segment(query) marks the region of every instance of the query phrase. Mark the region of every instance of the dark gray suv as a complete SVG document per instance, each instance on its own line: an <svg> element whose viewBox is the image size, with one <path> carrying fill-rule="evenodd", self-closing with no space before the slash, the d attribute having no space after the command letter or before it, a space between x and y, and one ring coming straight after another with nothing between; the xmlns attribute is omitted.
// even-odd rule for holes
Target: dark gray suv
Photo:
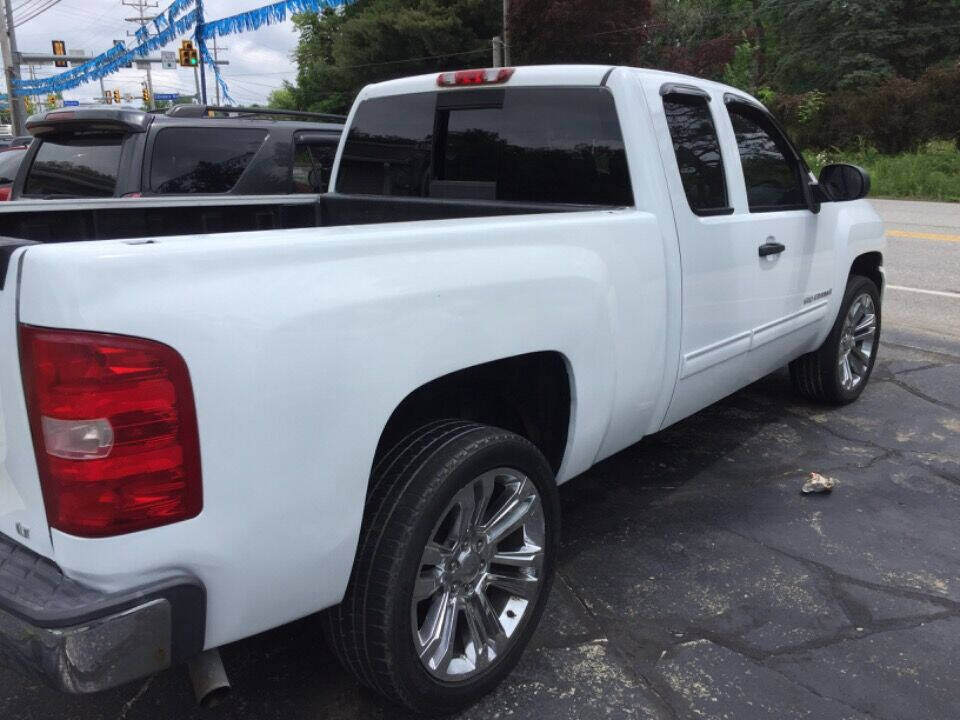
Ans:
<svg viewBox="0 0 960 720"><path fill-rule="evenodd" d="M12 199L29 199L133 197L184 195L278 195L325 192L343 125L343 117L263 108L224 108L181 104L162 114L109 106L56 109L28 118L27 129L35 137L13 185Z"/></svg>

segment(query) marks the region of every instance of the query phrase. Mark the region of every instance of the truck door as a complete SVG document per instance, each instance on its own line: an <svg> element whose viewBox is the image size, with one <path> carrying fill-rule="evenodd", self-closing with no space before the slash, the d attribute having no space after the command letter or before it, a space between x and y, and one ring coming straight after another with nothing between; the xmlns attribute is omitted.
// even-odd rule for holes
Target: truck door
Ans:
<svg viewBox="0 0 960 720"><path fill-rule="evenodd" d="M699 87L671 83L646 90L673 208L680 249L682 272L682 318L680 367L677 387L665 421L668 425L733 392L752 379L746 360L757 315L754 300L757 277L757 245L747 228L744 215L736 213L730 188L735 177L728 151L722 150L716 114L725 112L721 102Z"/></svg>
<svg viewBox="0 0 960 720"><path fill-rule="evenodd" d="M731 186L736 197L737 213L745 218L743 230L756 254L752 259L754 279L751 355L758 376L772 371L804 352L815 338L827 309L833 281L833 242L831 233L818 234L818 217L809 208L805 192L810 172L785 135L765 110L729 94L725 103L729 126L720 130L731 132L737 149L735 157L731 158L737 177Z"/></svg>

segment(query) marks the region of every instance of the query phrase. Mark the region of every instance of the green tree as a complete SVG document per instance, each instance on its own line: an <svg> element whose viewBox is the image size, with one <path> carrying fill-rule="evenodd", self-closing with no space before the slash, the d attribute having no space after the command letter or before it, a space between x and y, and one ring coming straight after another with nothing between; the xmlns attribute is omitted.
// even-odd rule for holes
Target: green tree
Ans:
<svg viewBox="0 0 960 720"><path fill-rule="evenodd" d="M586 4L581 0L512 0L510 24L511 60L515 64L568 63L633 64L637 62L639 49L647 42L651 20L651 0L603 0Z"/></svg>
<svg viewBox="0 0 960 720"><path fill-rule="evenodd" d="M830 90L874 85L894 76L916 79L928 68L948 58L955 58L960 50L960 4L955 0L800 0L789 3L778 0L762 0L766 12L772 17L779 51L775 71L776 82L784 89L795 92L805 92L813 89Z"/></svg>
<svg viewBox="0 0 960 720"><path fill-rule="evenodd" d="M298 15L294 20L300 38L295 55L298 65L297 85L290 88L299 108L328 112L343 112L348 109L357 91L366 84L400 76L468 67L484 67L490 64L492 37L500 32L501 0L358 0L340 10Z"/></svg>
<svg viewBox="0 0 960 720"><path fill-rule="evenodd" d="M746 90L753 90L754 84L755 55L758 49L747 40L735 47L734 56L730 63L726 64L724 68L723 80L726 84Z"/></svg>
<svg viewBox="0 0 960 720"><path fill-rule="evenodd" d="M293 110L297 110L301 109L299 105L296 88L287 82L284 82L284 86L273 91L268 95L267 102L267 107L276 109Z"/></svg>

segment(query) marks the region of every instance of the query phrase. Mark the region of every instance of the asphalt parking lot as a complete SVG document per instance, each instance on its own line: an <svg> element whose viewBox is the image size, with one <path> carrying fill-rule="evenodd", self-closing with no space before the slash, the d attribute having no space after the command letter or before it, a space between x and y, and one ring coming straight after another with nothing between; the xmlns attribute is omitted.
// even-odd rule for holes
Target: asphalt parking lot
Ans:
<svg viewBox="0 0 960 720"><path fill-rule="evenodd" d="M535 641L510 679L462 718L657 718L771 718L953 720L960 715L960 453L960 323L960 299L914 291L947 292L960 251L958 242L905 237L891 241L890 282L909 289L888 293L886 338L873 379L860 402L842 409L824 409L795 400L785 374L773 375L715 406L607 460L562 489L564 541L551 603ZM94 697L68 698L0 669L0 718L116 719L194 718L259 720L309 718L403 718L402 714L355 685L324 646L317 619L310 618L226 648L223 656L235 688L226 703L208 712L196 708L185 670L176 668L152 679ZM799 487L813 470L838 479L830 495L802 496ZM949 236L960 229L925 229L898 215L903 233ZM913 265L930 261L928 271Z"/></svg>

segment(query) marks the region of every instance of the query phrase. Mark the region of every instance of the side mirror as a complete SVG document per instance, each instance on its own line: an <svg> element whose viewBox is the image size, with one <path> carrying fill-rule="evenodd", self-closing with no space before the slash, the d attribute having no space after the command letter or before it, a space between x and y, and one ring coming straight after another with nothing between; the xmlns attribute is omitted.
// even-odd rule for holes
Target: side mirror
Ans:
<svg viewBox="0 0 960 720"><path fill-rule="evenodd" d="M819 178L820 187L831 201L849 201L856 200L866 197L870 191L871 183L869 174L863 169L857 166L849 164L831 164L822 168Z"/></svg>

